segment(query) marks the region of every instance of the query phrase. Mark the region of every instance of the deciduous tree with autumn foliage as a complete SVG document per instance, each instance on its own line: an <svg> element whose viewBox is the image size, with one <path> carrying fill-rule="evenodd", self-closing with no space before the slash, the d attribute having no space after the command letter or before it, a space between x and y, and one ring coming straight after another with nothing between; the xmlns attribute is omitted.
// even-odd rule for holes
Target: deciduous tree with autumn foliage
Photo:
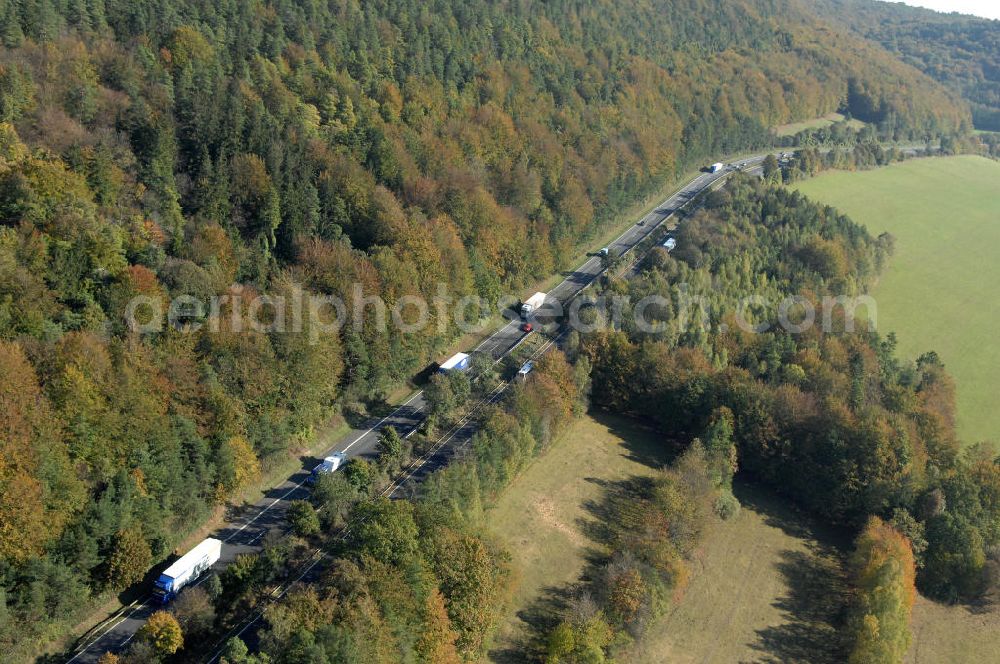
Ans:
<svg viewBox="0 0 1000 664"><path fill-rule="evenodd" d="M849 658L851 664L885 663L889 664L902 662L911 642L910 619L915 598L915 563L909 542L903 535L877 517L872 517L857 539L850 563L850 576L854 591L853 605L850 627L853 644Z"/></svg>

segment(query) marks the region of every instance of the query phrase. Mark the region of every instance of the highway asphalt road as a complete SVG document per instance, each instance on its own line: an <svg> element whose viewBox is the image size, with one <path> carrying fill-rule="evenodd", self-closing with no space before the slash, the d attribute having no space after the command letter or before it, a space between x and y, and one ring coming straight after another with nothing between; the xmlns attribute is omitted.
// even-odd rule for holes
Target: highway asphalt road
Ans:
<svg viewBox="0 0 1000 664"><path fill-rule="evenodd" d="M260 502L233 511L221 527L209 535L223 541L222 558L214 569L221 570L240 554L260 551L263 537L270 531L284 529L284 512L291 500L307 498L309 493L305 480L320 458L304 460L301 469L270 490ZM152 596L146 596L121 610L116 615L94 628L82 639L67 661L79 664L94 663L105 652L117 652L124 648L148 617L159 608ZM354 430L320 456L341 452L349 456L374 456L380 432L390 425L404 436L415 430L423 420L426 406L422 391L417 391L388 415ZM616 258L626 254L693 198L733 172L729 169L719 173L701 173L608 245L610 255ZM411 494L416 484L429 473L443 465L472 438L476 427L476 419L470 416L444 435L437 448L409 472L402 481L390 488L390 495L397 497ZM548 292L547 303L554 299L566 304L604 271L604 260L595 253L574 270L566 274L564 280ZM483 340L472 352L487 354L495 360L501 359L525 338L520 320L511 320ZM761 155L732 162L752 171L758 169L765 156ZM499 391L492 400L499 398Z"/></svg>

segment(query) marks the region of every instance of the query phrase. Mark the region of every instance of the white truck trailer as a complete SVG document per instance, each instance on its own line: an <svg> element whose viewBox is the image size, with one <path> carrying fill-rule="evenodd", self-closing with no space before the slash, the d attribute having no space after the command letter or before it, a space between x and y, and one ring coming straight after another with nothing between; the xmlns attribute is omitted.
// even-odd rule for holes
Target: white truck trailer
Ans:
<svg viewBox="0 0 1000 664"><path fill-rule="evenodd" d="M546 294L541 292L537 292L521 304L520 312L521 318L526 318L539 309L544 303L546 298Z"/></svg>
<svg viewBox="0 0 1000 664"><path fill-rule="evenodd" d="M314 467L306 481L310 485L315 483L319 476L326 474L332 473L339 469L347 459L346 454L339 452L329 456L325 457L321 463Z"/></svg>
<svg viewBox="0 0 1000 664"><path fill-rule="evenodd" d="M438 371L441 373L446 373L454 371L467 371L471 366L471 355L464 353L456 353L456 354L439 365Z"/></svg>
<svg viewBox="0 0 1000 664"><path fill-rule="evenodd" d="M711 165L710 169L711 173L717 173L723 170L725 166L724 163L719 162Z"/></svg>
<svg viewBox="0 0 1000 664"><path fill-rule="evenodd" d="M221 558L222 541L212 538L207 538L168 567L159 577L154 585L154 594L162 604L166 604L173 599L182 588L196 580L199 576L217 562Z"/></svg>

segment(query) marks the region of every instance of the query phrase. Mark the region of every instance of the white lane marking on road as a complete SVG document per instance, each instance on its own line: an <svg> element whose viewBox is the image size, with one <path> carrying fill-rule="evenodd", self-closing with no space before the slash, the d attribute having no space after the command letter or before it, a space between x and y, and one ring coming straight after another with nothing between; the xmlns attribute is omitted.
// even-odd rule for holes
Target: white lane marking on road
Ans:
<svg viewBox="0 0 1000 664"><path fill-rule="evenodd" d="M227 543L252 524L275 505L303 486L305 480L302 480L280 496L276 498L263 509L223 541ZM367 436L423 393L422 389L416 393L399 407L391 413L382 418L378 423L357 438L344 448L341 452L346 452L358 442Z"/></svg>
<svg viewBox="0 0 1000 664"><path fill-rule="evenodd" d="M470 412L451 430L443 442L435 446L415 467L411 466L409 474L403 480L392 483L387 489L389 498L411 477L416 473L418 469L427 463L440 448L454 437L465 425L474 413ZM482 402L473 407L473 412L483 403L492 402L504 392L510 383L502 383L500 387L493 392ZM640 233L640 237L636 244L654 231L664 222L672 217L677 210L674 210L659 220L645 233ZM476 349L477 351L483 346L516 322L511 321L482 342ZM574 292L571 297L574 297L591 285L596 278L604 270L600 270L594 275L587 274L592 277L579 289ZM240 636L261 618L260 613L248 622L237 632L236 636ZM550 340L532 355L532 359L546 352L557 340ZM687 189L682 189L667 199L660 205L668 205L681 194L686 193ZM317 558L308 567L293 583L304 577L321 560ZM592 257L579 267L576 271L582 271L598 257ZM571 279L567 278L553 289L550 293L561 288L569 283ZM220 648L209 661L214 662L222 652ZM703 175L697 178L691 184L702 181L707 176ZM706 186L699 186L695 193L699 193L704 190ZM628 230L612 243L616 243L629 232ZM417 428L413 428L405 437L407 438L415 432ZM280 593L280 597L292 584L288 584ZM514 347L519 345L527 338L526 334ZM688 201L687 201L677 209L685 207ZM493 364L497 363L503 358L499 358ZM381 495L387 495L385 489ZM508 354L514 348L507 350Z"/></svg>
<svg viewBox="0 0 1000 664"><path fill-rule="evenodd" d="M463 429L483 405L494 403L506 390L513 383L509 381L503 381L486 397L472 407L458 423L422 458L414 462L407 468L408 472L406 476L393 482L379 494L391 498L401 488L449 442ZM545 353L560 339L565 336L567 332L563 332L558 337L549 340L532 354L529 359L533 359ZM527 334L515 346L527 339ZM498 359L494 365L502 360ZM513 347L506 352L511 352Z"/></svg>
<svg viewBox="0 0 1000 664"><path fill-rule="evenodd" d="M507 329L516 325L518 321L513 320L482 341L474 350L479 352L485 344L493 340L499 335L505 332ZM573 272L581 272L586 270L590 264L595 261L599 261L599 257L591 256ZM615 239L609 243L608 247L612 247L620 242L622 238L634 231L631 227L627 229ZM566 277L563 281L549 291L550 295L564 286L570 283L570 279ZM655 210L647 214L644 218L648 218L655 213ZM672 196L663 203L665 203L673 198ZM592 277L591 282L595 275L587 275Z"/></svg>
<svg viewBox="0 0 1000 664"><path fill-rule="evenodd" d="M525 333L520 339L505 352L504 356L508 355L518 348L522 344L529 338L529 334ZM497 359L494 363L494 365L502 361L503 357Z"/></svg>
<svg viewBox="0 0 1000 664"><path fill-rule="evenodd" d="M509 322L497 330L492 334L481 342L474 350L474 352L478 352L488 343L495 340L496 337L503 334L506 330L514 325L518 321L509 321Z"/></svg>
<svg viewBox="0 0 1000 664"><path fill-rule="evenodd" d="M282 495L276 498L259 512L252 518L223 541L225 544L229 542L264 514L271 509L274 505L283 500L289 495L303 486L305 479L295 485Z"/></svg>
<svg viewBox="0 0 1000 664"><path fill-rule="evenodd" d="M315 559L306 569L303 573L292 582L285 585L285 589L280 591L279 596L284 595L288 588L306 575L313 567L320 562L321 557ZM471 417L471 413L468 413L451 431L445 440L445 444L452 439ZM504 383L480 404L493 401L508 387L510 383ZM669 219L675 214L676 210L673 210L657 222L647 233L643 234L643 239L650 234L661 224ZM248 622L237 632L236 636L240 636L248 629L259 620L262 614L259 613ZM532 359L546 352L558 339L549 341L532 355ZM686 193L686 189L682 189L677 192L664 201L661 205L668 205L681 194ZM418 467L423 465L440 447L440 443L422 460L419 462ZM387 487L390 497L402 485L399 483L394 483ZM499 330L481 343L480 347L505 329L516 321L510 323ZM574 296L583 290L593 282L596 275L590 275L592 278L581 288L576 291L572 294ZM691 184L706 179L712 179L708 176L702 175L696 178ZM587 261L577 269L582 270L591 262L597 258L595 257ZM221 655L221 648L212 657L209 661L213 662ZM569 283L568 278L552 290L554 291ZM703 186L698 188L695 193L699 193L706 188ZM413 428L405 437L412 435L417 429ZM684 205L679 206L678 210L686 206L687 200ZM408 477L412 475L417 470L415 468ZM628 231L618 238L621 239ZM385 489L381 494L385 496ZM499 358L494 364L500 361Z"/></svg>
<svg viewBox="0 0 1000 664"><path fill-rule="evenodd" d="M93 645L123 622L129 619L138 609L142 607L150 596L146 596L141 601L136 599L130 607L126 607L126 613L78 651L66 664L74 661L90 649ZM301 487L303 483L299 482L287 492L273 501L224 541L226 544L230 541L276 504ZM375 425L344 448L345 452L356 443L376 429L424 392L420 390L394 411L383 418ZM259 539L259 535L251 543ZM129 642L125 641L122 645Z"/></svg>
<svg viewBox="0 0 1000 664"><path fill-rule="evenodd" d="M118 620L113 623L104 631L98 635L91 641L80 649L74 656L67 660L66 664L69 664L88 651L92 646L122 623L129 619L137 610L145 605L145 597L141 600L135 600L131 609Z"/></svg>
<svg viewBox="0 0 1000 664"><path fill-rule="evenodd" d="M341 452L346 452L357 443L382 425L385 421L394 416L406 406L419 396L423 394L423 390L419 390L413 396L394 411L380 420L377 424L358 437L344 448Z"/></svg>
<svg viewBox="0 0 1000 664"><path fill-rule="evenodd" d="M494 402L510 383L502 382L488 396L473 406L466 414L450 431L446 438L441 440L422 458L409 467L409 472L401 479L394 482L379 494L391 498L403 486L447 444L462 429L466 426L482 405Z"/></svg>

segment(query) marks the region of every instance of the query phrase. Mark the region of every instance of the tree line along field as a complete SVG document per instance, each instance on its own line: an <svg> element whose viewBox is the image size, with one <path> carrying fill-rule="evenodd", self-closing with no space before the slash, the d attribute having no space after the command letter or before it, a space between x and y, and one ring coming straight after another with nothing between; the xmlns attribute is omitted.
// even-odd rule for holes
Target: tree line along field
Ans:
<svg viewBox="0 0 1000 664"><path fill-rule="evenodd" d="M995 253L1000 241L1000 163L973 156L916 160L868 172L830 172L795 185L797 190L818 201L834 206L876 234L887 231L896 237L895 251L873 292L878 306L877 324L880 334L897 333L901 358L914 359L928 351L937 351L957 385L957 430L964 444L1000 437L1000 411L993 406L994 395L1000 387L1000 344L997 339L1000 311L994 304L1000 284L1000 268Z"/></svg>
<svg viewBox="0 0 1000 664"><path fill-rule="evenodd" d="M726 649L733 656L779 660L903 662L912 644L910 622L915 588L942 601L975 600L992 590L995 562L998 472L992 453L975 446L962 455L952 426L955 416L950 378L937 358L925 355L914 367L900 361L892 344L862 329L773 330L766 334L735 333L726 316L751 291L767 302L800 293L869 293L892 254L888 237L875 237L844 215L788 189L738 175L678 229L676 251L649 254L638 277L608 287L636 299L686 283L714 314L713 326L682 326L665 305L655 341L628 328L596 331L580 340L578 353L591 367L590 402L595 409L632 417L653 429L665 455L687 445L654 480L609 480L591 472L583 480L600 487L597 499L585 499L579 531L595 545L583 544L587 568L575 583L561 587L556 578L544 578L541 599L515 613L534 630L548 605L556 616L540 629L547 656L606 650L618 659L633 661L632 636L648 640L658 621L689 601L721 606L749 626ZM849 557L842 547L804 545L811 557L782 542L778 547L793 552L762 569L785 579L787 592L767 576L753 598L769 593L780 613L731 601L716 589L743 587L757 570L738 555L715 554L725 568L745 568L717 585L696 586L698 576L706 572L711 536L738 522L741 513L731 500L732 473L738 466L741 476L782 495L782 504L801 508L856 543ZM691 624L712 635L696 611L665 632L671 641L658 650L697 654L704 641L684 631ZM773 512L744 499L747 511ZM589 455L575 436L577 459ZM713 514L727 524L699 515Z"/></svg>
<svg viewBox="0 0 1000 664"><path fill-rule="evenodd" d="M275 296L295 289L347 299L356 285L392 304L410 296L433 298L442 282L456 299L475 294L491 301L568 267L573 251L605 231L620 211L683 172L726 155L771 145L768 127L840 109L876 125L878 137L950 136L971 128L970 110L943 87L847 31L836 34L803 3L684 1L658 5L598 2L505 4L483 2L293 3L165 0L147 5L119 0L84 2L0 2L4 30L0 64L0 370L0 400L11 417L0 419L0 523L12 524L0 539L0 650L24 653L59 639L91 609L135 583L174 548L183 532L260 482L259 474L311 444L314 430L336 410L362 415L434 359L460 335L456 324L405 335L394 326L383 334L367 314L311 345L306 334L265 335L252 330L132 336L125 320L127 303L140 296L164 303L183 294L203 301L237 290Z"/></svg>
<svg viewBox="0 0 1000 664"><path fill-rule="evenodd" d="M831 617L841 606L807 610L801 588L790 588L790 583L803 581L807 572L826 582L839 574L825 544L820 544L771 497L755 488L740 486L737 493L746 508L731 521L717 524L696 556L691 582L676 606L652 625L630 654L636 662L742 661L791 655L793 649L812 661L823 652L823 641L836 636ZM594 555L604 553L603 545L589 535L599 519L594 508L609 485L627 480L652 476L669 461L655 432L627 417L599 413L576 421L562 439L510 486L488 517L490 527L511 551L520 582L489 661L515 662L521 644L533 636L545 612L579 589L575 585ZM800 630L813 635L809 646L779 637Z"/></svg>

